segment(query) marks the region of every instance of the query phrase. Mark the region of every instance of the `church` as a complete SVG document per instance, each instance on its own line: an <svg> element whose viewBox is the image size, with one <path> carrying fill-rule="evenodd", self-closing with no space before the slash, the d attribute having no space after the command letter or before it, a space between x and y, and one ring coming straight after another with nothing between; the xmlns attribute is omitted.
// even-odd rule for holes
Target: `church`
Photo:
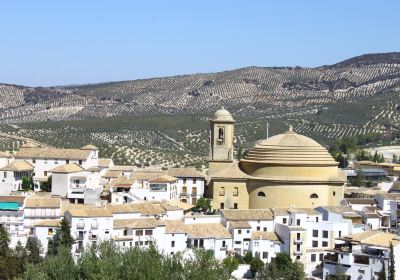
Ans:
<svg viewBox="0 0 400 280"><path fill-rule="evenodd" d="M209 186L209 197L213 199L213 209L255 209L288 207L307 208L314 208L320 206L339 206L344 194L345 174L338 168L338 164L326 149L311 138L298 134L290 127L287 132L273 136L258 142L248 153L244 158L239 161L234 160L234 129L235 121L232 115L222 107L214 115L210 120Z"/></svg>

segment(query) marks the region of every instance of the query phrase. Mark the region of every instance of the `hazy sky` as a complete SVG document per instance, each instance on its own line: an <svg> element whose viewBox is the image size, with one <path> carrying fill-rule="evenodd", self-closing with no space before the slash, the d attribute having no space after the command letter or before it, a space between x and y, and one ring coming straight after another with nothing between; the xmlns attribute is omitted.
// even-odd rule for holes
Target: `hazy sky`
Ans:
<svg viewBox="0 0 400 280"><path fill-rule="evenodd" d="M248 66L318 66L335 62L366 53L400 51L400 1L336 0L250 1L189 0L137 1L79 1L1 0L0 5L0 82L38 86L102 82L201 72L214 72Z"/></svg>

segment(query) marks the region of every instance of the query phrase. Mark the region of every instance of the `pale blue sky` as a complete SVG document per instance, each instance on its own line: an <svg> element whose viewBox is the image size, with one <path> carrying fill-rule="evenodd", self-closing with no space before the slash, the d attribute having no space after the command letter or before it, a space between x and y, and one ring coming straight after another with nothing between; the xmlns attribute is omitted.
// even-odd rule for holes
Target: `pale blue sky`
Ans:
<svg viewBox="0 0 400 280"><path fill-rule="evenodd" d="M202 72L215 72L249 66L317 66L334 63L364 53L400 51L400 1L344 0L327 1L321 0L265 1L204 1L185 0L179 1L166 0L160 1L53 1L12 1L2 0L0 6L0 82L38 86L88 83L145 78Z"/></svg>

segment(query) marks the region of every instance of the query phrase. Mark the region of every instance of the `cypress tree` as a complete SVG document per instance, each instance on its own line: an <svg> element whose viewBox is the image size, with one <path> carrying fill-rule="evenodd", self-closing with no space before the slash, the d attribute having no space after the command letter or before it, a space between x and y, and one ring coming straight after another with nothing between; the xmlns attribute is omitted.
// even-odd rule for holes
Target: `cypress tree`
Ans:
<svg viewBox="0 0 400 280"><path fill-rule="evenodd" d="M390 242L390 246L389 261L389 280L395 280L395 260L394 255L393 246L392 242Z"/></svg>

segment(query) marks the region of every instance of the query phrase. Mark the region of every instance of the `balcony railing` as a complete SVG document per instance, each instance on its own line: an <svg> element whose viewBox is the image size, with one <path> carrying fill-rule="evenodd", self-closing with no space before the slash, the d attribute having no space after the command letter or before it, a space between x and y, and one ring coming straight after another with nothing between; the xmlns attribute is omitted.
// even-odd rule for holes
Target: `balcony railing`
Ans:
<svg viewBox="0 0 400 280"><path fill-rule="evenodd" d="M192 192L191 197L196 197L197 195L197 193L193 193Z"/></svg>
<svg viewBox="0 0 400 280"><path fill-rule="evenodd" d="M303 244L303 240L295 240L294 239L293 244Z"/></svg>
<svg viewBox="0 0 400 280"><path fill-rule="evenodd" d="M301 251L295 251L292 253L296 256L300 256L303 255L303 252Z"/></svg>
<svg viewBox="0 0 400 280"><path fill-rule="evenodd" d="M91 240L97 240L98 236L97 238L97 235L90 235L89 238Z"/></svg>
<svg viewBox="0 0 400 280"><path fill-rule="evenodd" d="M182 197L187 197L188 195L188 193L186 192L181 192L180 195Z"/></svg>

